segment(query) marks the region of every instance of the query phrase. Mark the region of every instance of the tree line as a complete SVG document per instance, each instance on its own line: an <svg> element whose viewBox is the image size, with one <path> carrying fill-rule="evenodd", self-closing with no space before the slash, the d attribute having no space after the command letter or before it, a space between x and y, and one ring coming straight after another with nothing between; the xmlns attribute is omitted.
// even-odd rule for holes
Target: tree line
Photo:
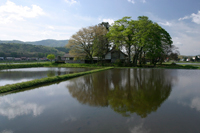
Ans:
<svg viewBox="0 0 200 133"><path fill-rule="evenodd" d="M61 51L59 47L55 48L38 45L26 44L9 43L0 43L0 57L36 57L40 58L45 57L49 54L59 55L61 56L65 54L65 51L69 51L65 48L60 48L63 50Z"/></svg>
<svg viewBox="0 0 200 133"><path fill-rule="evenodd" d="M170 55L175 54L180 54L175 46L174 47L172 39L169 33L159 25L151 20L146 16L139 16L137 20L132 20L131 17L124 17L116 21L111 25L107 22L103 22L97 25L84 28L81 29L77 32L71 36L67 45L66 46L70 49L69 53L77 58L81 58L88 59L92 61L94 56L98 57L99 60L103 60L106 53L114 47L123 51L128 55L127 63L133 66L145 64L148 59L154 66L158 62L162 63L166 58L171 57Z"/></svg>

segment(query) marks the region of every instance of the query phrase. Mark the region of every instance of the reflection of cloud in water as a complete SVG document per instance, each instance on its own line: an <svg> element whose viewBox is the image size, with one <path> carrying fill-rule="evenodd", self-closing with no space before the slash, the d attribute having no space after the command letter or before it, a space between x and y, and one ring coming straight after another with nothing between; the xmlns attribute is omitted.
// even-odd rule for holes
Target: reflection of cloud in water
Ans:
<svg viewBox="0 0 200 133"><path fill-rule="evenodd" d="M191 103L190 107L193 108L194 108L198 111L200 111L200 98L198 97L194 98L191 102Z"/></svg>
<svg viewBox="0 0 200 133"><path fill-rule="evenodd" d="M112 81L110 84L109 90L114 90L114 85Z"/></svg>
<svg viewBox="0 0 200 133"><path fill-rule="evenodd" d="M33 103L24 103L24 101L16 101L6 98L2 99L0 99L1 100L0 105L1 106L0 109L0 115L6 116L9 118L7 119L12 119L18 116L30 114L32 113L34 116L38 116L39 115L43 112L44 108L43 106L38 106L37 104Z"/></svg>
<svg viewBox="0 0 200 133"><path fill-rule="evenodd" d="M185 102L184 100L184 102L180 100L179 99L178 104L183 105L181 106L189 107L193 109L197 109L195 110L200 111L200 98L198 97L196 97L192 99L191 102Z"/></svg>
<svg viewBox="0 0 200 133"><path fill-rule="evenodd" d="M143 127L143 123L139 123L141 124L137 125L131 129L130 130L131 133L149 133L150 132L149 128L148 130Z"/></svg>
<svg viewBox="0 0 200 133"><path fill-rule="evenodd" d="M4 130L0 132L1 133L13 133L13 131L11 130Z"/></svg>
<svg viewBox="0 0 200 133"><path fill-rule="evenodd" d="M68 122L68 121L73 122L77 120L77 118L75 117L70 115L69 117L65 118L65 120L63 121Z"/></svg>
<svg viewBox="0 0 200 133"><path fill-rule="evenodd" d="M150 129L145 129L143 125L144 125L144 123L145 119L139 119L139 121L136 115L136 117L134 116L130 116L132 117L128 118L126 122L128 123L126 124L130 123L133 124L134 122L134 127L133 127L129 129L130 133L149 133L150 131Z"/></svg>

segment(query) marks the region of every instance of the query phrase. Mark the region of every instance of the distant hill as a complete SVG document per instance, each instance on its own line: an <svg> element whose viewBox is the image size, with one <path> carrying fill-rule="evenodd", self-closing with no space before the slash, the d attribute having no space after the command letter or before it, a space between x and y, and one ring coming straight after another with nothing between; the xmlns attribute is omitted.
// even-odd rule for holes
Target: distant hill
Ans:
<svg viewBox="0 0 200 133"><path fill-rule="evenodd" d="M61 55L61 56L65 54L64 50L62 50L62 51L52 47L43 46L39 45L26 44L12 43L0 43L0 57L45 57L49 54L53 54L57 56L57 55ZM65 47L59 49L66 49L64 48Z"/></svg>
<svg viewBox="0 0 200 133"><path fill-rule="evenodd" d="M67 43L68 45L68 40L60 40L46 39L48 40L35 41L29 42L25 42L17 40L15 40L9 41L11 40L5 41L1 40L0 43L13 43L24 44L28 44L39 45L53 47L62 47L66 46Z"/></svg>

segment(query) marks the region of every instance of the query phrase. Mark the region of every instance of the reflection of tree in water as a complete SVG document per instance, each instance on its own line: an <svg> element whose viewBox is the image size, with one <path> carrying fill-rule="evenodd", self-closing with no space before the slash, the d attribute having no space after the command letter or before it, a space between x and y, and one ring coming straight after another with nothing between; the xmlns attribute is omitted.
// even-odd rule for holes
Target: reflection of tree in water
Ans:
<svg viewBox="0 0 200 133"><path fill-rule="evenodd" d="M172 86L172 79L168 74L170 73L166 73L165 70L160 69L154 70L156 69L128 69L129 72L128 72L126 77L122 77L127 79L123 86L121 86L121 84L122 83L114 81L117 83L114 90L109 93L109 103L111 107L112 108L117 112L121 113L122 115L127 116L131 114L132 113L136 113L142 117L145 117L153 111L156 111L161 104L167 99L170 94Z"/></svg>
<svg viewBox="0 0 200 133"><path fill-rule="evenodd" d="M47 77L51 77L55 76L55 71L48 71L47 76Z"/></svg>
<svg viewBox="0 0 200 133"><path fill-rule="evenodd" d="M132 113L136 113L142 117L145 117L153 111L156 111L160 106L169 96L171 91L173 78L170 75L169 71L161 69L115 69L113 70L109 70L104 72L92 74L90 75L84 76L80 78L72 80L70 84L67 86L69 90L73 97L76 97L78 101L84 104L88 104L92 106L106 106L110 105L111 108L115 111L122 114L124 116L128 116Z"/></svg>
<svg viewBox="0 0 200 133"><path fill-rule="evenodd" d="M109 77L110 76L106 76L103 74L90 74L92 75L87 75L79 78L77 79L69 80L72 82L66 87L68 88L70 93L71 93L73 97L77 98L77 99L80 103L92 105L90 106L108 106L108 101L107 97L108 93Z"/></svg>

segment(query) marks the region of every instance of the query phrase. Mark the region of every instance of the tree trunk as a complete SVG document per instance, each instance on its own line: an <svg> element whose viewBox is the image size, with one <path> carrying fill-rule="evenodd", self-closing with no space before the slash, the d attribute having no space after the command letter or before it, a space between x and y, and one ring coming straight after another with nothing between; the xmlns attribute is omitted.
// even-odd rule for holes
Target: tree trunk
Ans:
<svg viewBox="0 0 200 133"><path fill-rule="evenodd" d="M144 52L143 64L146 64L146 53Z"/></svg>
<svg viewBox="0 0 200 133"><path fill-rule="evenodd" d="M133 58L133 65L134 67L137 66L138 54L137 52L136 52Z"/></svg>

